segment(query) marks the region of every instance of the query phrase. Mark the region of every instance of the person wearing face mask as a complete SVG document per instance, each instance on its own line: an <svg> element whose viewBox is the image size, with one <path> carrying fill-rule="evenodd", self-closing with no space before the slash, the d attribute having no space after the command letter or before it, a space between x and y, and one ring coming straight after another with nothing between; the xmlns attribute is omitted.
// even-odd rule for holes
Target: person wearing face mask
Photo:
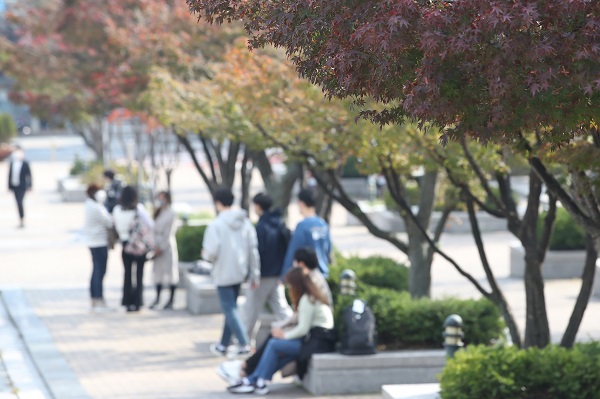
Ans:
<svg viewBox="0 0 600 399"><path fill-rule="evenodd" d="M85 202L85 208L84 231L86 243L91 252L93 266L90 287L92 311L97 312L107 309L103 294L103 279L106 272L108 256L108 233L113 223L110 215L104 206L104 202L106 199L106 192L100 188L97 184L90 184L86 191L88 197Z"/></svg>
<svg viewBox="0 0 600 399"><path fill-rule="evenodd" d="M177 228L176 223L176 216L171 207L171 196L169 192L165 191L161 191L157 196L155 202L154 225L154 240L153 277L156 289L156 298L150 308L155 309L159 306L162 287L170 287L170 297L163 309L167 310L173 308L174 295L179 278L178 261L178 254L175 236Z"/></svg>
<svg viewBox="0 0 600 399"><path fill-rule="evenodd" d="M24 199L26 192L32 188L32 176L29 164L25 159L24 150L18 145L12 155L9 171L8 182L9 180L9 190L14 193L17 204L20 220L19 228L24 228Z"/></svg>

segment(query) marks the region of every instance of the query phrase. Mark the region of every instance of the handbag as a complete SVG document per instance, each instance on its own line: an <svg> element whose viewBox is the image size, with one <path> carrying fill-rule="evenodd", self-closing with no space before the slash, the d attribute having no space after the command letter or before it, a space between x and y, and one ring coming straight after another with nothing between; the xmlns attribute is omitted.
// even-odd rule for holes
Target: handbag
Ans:
<svg viewBox="0 0 600 399"><path fill-rule="evenodd" d="M117 231L114 225L109 228L107 232L108 238L108 248L110 249L114 249L115 245L119 240L119 236Z"/></svg>
<svg viewBox="0 0 600 399"><path fill-rule="evenodd" d="M129 238L124 249L126 253L136 256L144 256L154 248L154 240L152 228L144 219L140 217L138 211L131 222Z"/></svg>

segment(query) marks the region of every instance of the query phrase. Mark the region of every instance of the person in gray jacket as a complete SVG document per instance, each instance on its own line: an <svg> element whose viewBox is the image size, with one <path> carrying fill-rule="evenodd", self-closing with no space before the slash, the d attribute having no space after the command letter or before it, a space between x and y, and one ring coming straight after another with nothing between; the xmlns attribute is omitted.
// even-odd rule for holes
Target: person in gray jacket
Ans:
<svg viewBox="0 0 600 399"><path fill-rule="evenodd" d="M230 188L218 188L213 196L218 214L217 218L209 224L205 232L203 242L202 257L213 264L212 279L216 287L222 309L225 316L225 321L221 341L210 346L210 351L219 356L226 355L233 334L237 338L239 346L232 355L244 355L250 352L249 338L238 311L237 300L242 283L249 279L252 287L257 287L260 281L260 263L256 230L250 221L245 211L231 208L234 200L234 196Z"/></svg>

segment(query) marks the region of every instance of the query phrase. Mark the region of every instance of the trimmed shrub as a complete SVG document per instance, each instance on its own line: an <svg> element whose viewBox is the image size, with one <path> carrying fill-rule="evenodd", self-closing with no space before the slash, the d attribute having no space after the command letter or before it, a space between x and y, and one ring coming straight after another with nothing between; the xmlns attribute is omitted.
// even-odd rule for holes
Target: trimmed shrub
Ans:
<svg viewBox="0 0 600 399"><path fill-rule="evenodd" d="M465 300L450 298L441 300L421 299L416 300L411 298L408 292L398 292L390 289L361 285L357 296L367 301L372 308L375 315L378 333L378 342L382 349L431 348L441 348L442 341L443 322L447 316L454 313L459 314L463 319L466 344L489 344L501 337L504 325L497 307L488 300ZM341 327L341 317L343 309L352 303L353 298L339 295L335 304L335 319L337 327Z"/></svg>
<svg viewBox="0 0 600 399"><path fill-rule="evenodd" d="M341 256L336 256L336 260L335 264L330 266L328 281L334 295L339 291L339 276L344 269L351 269L356 273L358 284L365 284L373 286L393 289L397 291L407 291L409 288L409 269L403 264L399 263L392 259L380 256L373 256L365 258L353 257L346 258Z"/></svg>
<svg viewBox="0 0 600 399"><path fill-rule="evenodd" d="M328 280L334 299L335 323L340 329L342 310L351 304L353 297L339 295L339 275L345 269L351 269L357 274L357 295L368 302L375 314L378 332L378 343L382 349L429 348L441 348L443 323L448 315L455 313L463 317L465 336L465 343L488 344L501 337L504 325L497 307L488 300L463 300L452 298L440 300L423 299L413 300L408 293L409 283L409 270L406 266L388 258L376 256L365 258L352 257L346 258L337 254L335 265L331 265Z"/></svg>
<svg viewBox="0 0 600 399"><path fill-rule="evenodd" d="M0 143L9 142L11 138L15 137L17 134L17 128L15 123L11 115L6 113L0 113Z"/></svg>
<svg viewBox="0 0 600 399"><path fill-rule="evenodd" d="M457 352L454 358L449 360L441 375L441 394L444 399L593 399L600 398L600 343L594 342L583 344L577 344L572 350L553 345L541 349L535 348L520 350L515 347L495 347L473 346Z"/></svg>
<svg viewBox="0 0 600 399"><path fill-rule="evenodd" d="M585 233L582 227L578 225L568 212L567 210L561 207L558 207L549 246L549 250L581 250L585 249ZM541 237L542 227L543 229L543 220L546 216L548 212L543 212L540 216L538 227L538 232Z"/></svg>
<svg viewBox="0 0 600 399"><path fill-rule="evenodd" d="M204 233L206 229L207 225L203 225L199 226L182 226L177 230L176 239L178 248L179 260L185 262L191 262L200 259L202 248L202 244Z"/></svg>

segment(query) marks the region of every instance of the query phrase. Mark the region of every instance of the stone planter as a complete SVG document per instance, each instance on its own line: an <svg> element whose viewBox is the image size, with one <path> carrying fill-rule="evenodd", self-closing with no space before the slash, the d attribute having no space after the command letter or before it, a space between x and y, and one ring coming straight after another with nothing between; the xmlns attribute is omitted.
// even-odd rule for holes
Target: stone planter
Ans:
<svg viewBox="0 0 600 399"><path fill-rule="evenodd" d="M600 298L600 259L598 259L596 263L596 269L593 286L593 293L592 295L597 298Z"/></svg>
<svg viewBox="0 0 600 399"><path fill-rule="evenodd" d="M378 228L385 231L397 233L407 232L403 220L397 213L386 209L384 205L379 205L371 206L367 201L359 202L359 206L367 215ZM453 212L447 220L444 233L463 234L471 233L471 227L467 212ZM484 212L477 212L478 221L481 232L487 232L504 231L507 229L506 220L502 219L496 218ZM359 218L348 212L347 225L352 226L362 225ZM441 217L441 212L433 212L431 220L431 226L436 226Z"/></svg>
<svg viewBox="0 0 600 399"><path fill-rule="evenodd" d="M317 354L313 356L309 366L308 372L303 381L304 387L314 395L331 395L360 394L380 392L383 385L394 384L437 383L437 376L442 370L446 363L446 355L444 350L409 350L405 351L380 352L374 355L360 356L348 356L338 353Z"/></svg>
<svg viewBox="0 0 600 399"><path fill-rule="evenodd" d="M222 311L216 288L210 276L200 275L184 272L183 284L186 290L186 307L189 312L194 315L215 314L222 313ZM239 305L245 301L245 292L248 286L243 283L238 300Z"/></svg>
<svg viewBox="0 0 600 399"><path fill-rule="evenodd" d="M542 275L544 279L566 279L581 278L584 266L586 252L582 250L580 251L549 251L546 255L544 263L542 267ZM525 267L525 263L524 259L525 253L524 249L520 243L515 242L510 245L510 277L519 278L524 277Z"/></svg>
<svg viewBox="0 0 600 399"><path fill-rule="evenodd" d="M75 176L70 176L63 178L59 179L57 183L59 192L63 201L66 202L84 202L87 197L86 190L86 186L80 182L79 178Z"/></svg>

